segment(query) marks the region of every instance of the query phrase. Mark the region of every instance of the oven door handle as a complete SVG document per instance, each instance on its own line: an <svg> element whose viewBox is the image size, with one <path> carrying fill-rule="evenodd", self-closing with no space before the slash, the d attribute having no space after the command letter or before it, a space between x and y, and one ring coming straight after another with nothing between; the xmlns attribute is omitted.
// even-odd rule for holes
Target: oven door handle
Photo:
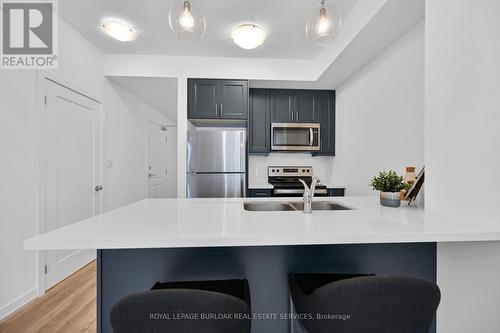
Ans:
<svg viewBox="0 0 500 333"><path fill-rule="evenodd" d="M305 191L304 190L300 189L274 189L274 194L301 194ZM315 189L315 195L318 194L327 194L327 189Z"/></svg>
<svg viewBox="0 0 500 333"><path fill-rule="evenodd" d="M303 190L295 189L275 189L274 192L274 194L299 194L303 193Z"/></svg>
<svg viewBox="0 0 500 333"><path fill-rule="evenodd" d="M310 141L310 145L311 147L313 146L314 136L313 132L313 128L309 128L309 130L310 138L309 136Z"/></svg>

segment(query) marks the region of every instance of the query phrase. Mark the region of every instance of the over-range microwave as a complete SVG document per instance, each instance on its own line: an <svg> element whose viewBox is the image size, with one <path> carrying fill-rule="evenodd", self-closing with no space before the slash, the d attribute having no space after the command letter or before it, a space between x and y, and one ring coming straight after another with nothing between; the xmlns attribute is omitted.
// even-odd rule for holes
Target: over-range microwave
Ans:
<svg viewBox="0 0 500 333"><path fill-rule="evenodd" d="M271 151L320 151L320 124L316 123L271 123Z"/></svg>

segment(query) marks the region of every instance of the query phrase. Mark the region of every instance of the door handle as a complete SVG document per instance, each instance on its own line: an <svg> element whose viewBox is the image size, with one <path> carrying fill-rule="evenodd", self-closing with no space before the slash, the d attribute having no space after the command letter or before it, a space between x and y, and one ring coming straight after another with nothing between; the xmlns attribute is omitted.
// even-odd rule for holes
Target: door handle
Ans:
<svg viewBox="0 0 500 333"><path fill-rule="evenodd" d="M219 117L222 117L223 115L223 105L221 102L220 107Z"/></svg>
<svg viewBox="0 0 500 333"><path fill-rule="evenodd" d="M214 104L215 117L219 117L218 116L217 104Z"/></svg>
<svg viewBox="0 0 500 333"><path fill-rule="evenodd" d="M98 192L103 190L103 186L98 185L98 186L95 187L95 192Z"/></svg>
<svg viewBox="0 0 500 333"><path fill-rule="evenodd" d="M314 138L313 129L311 128L309 128L310 140L310 146L313 146L313 142Z"/></svg>
<svg viewBox="0 0 500 333"><path fill-rule="evenodd" d="M296 118L295 116L296 120L294 121L299 122L299 115L298 111L294 112L296 113Z"/></svg>
<svg viewBox="0 0 500 333"><path fill-rule="evenodd" d="M294 122L294 113L292 110L291 115L291 122Z"/></svg>

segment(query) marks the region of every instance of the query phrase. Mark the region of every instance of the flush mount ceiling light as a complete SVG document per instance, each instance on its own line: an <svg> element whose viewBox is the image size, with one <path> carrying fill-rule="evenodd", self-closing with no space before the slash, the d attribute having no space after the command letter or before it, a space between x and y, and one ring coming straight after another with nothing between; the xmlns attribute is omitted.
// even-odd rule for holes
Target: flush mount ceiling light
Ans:
<svg viewBox="0 0 500 333"><path fill-rule="evenodd" d="M175 0L169 12L169 23L171 30L175 33L178 38L188 41L195 41L201 38L205 31L206 27L206 20L200 8L193 3L193 0Z"/></svg>
<svg viewBox="0 0 500 333"><path fill-rule="evenodd" d="M101 29L107 34L117 40L122 41L131 41L137 38L137 30L130 25L125 23L114 21L106 21L101 24Z"/></svg>
<svg viewBox="0 0 500 333"><path fill-rule="evenodd" d="M237 27L232 31L231 36L232 39L235 44L244 49L252 49L256 48L264 43L266 39L266 35L263 29L259 26L255 24L244 24Z"/></svg>
<svg viewBox="0 0 500 333"><path fill-rule="evenodd" d="M334 6L325 5L325 0L322 0L320 4L311 15L306 25L306 34L308 39L314 44L318 46L325 46L335 39L340 31L342 20L340 13Z"/></svg>

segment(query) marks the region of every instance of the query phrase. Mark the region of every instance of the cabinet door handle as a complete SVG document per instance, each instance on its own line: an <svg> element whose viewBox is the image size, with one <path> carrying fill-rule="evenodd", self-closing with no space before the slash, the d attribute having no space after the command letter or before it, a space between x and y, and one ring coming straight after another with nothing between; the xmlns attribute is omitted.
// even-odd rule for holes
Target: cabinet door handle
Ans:
<svg viewBox="0 0 500 333"><path fill-rule="evenodd" d="M294 122L294 113L292 110L291 115L291 122Z"/></svg>
<svg viewBox="0 0 500 333"><path fill-rule="evenodd" d="M223 105L221 102L220 107L220 112L219 116L222 117L223 115Z"/></svg>
<svg viewBox="0 0 500 333"><path fill-rule="evenodd" d="M299 122L299 114L297 110L296 113L296 122Z"/></svg>
<svg viewBox="0 0 500 333"><path fill-rule="evenodd" d="M218 115L217 106L217 104L214 104L215 117L219 116Z"/></svg>

